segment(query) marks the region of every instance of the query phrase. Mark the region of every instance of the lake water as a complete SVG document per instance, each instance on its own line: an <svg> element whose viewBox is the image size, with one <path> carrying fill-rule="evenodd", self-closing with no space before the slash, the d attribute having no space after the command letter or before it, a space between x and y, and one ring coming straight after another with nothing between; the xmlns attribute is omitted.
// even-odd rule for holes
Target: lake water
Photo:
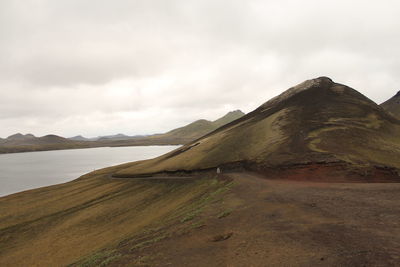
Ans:
<svg viewBox="0 0 400 267"><path fill-rule="evenodd" d="M113 147L65 150L4 154L0 154L0 196L4 196L13 193L35 188L66 182L74 179L90 171L123 163L152 158L168 152L179 146L139 146L137 147Z"/></svg>

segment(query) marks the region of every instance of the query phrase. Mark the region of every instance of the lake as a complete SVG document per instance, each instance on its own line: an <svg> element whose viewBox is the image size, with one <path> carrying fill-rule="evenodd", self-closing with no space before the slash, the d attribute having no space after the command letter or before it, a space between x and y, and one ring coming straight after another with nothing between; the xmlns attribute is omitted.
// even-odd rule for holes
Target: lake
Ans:
<svg viewBox="0 0 400 267"><path fill-rule="evenodd" d="M170 151L180 146L137 146L135 147L109 147L82 149L63 150L6 154L0 154L0 196L4 196L13 193L35 188L71 181L88 172L98 169L128 162L152 158Z"/></svg>

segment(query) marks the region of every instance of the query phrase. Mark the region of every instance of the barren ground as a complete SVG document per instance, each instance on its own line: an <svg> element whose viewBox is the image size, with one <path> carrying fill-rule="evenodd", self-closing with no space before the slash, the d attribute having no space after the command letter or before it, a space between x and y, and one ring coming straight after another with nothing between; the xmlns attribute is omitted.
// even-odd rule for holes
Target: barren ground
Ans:
<svg viewBox="0 0 400 267"><path fill-rule="evenodd" d="M145 265L153 266L400 266L400 184L320 183L311 183L264 179L256 174L235 173L229 175L236 184L222 203L215 203L201 216L194 220L202 222L200 227L184 234L168 238L147 249L141 250L141 256L150 259ZM220 216L210 216L218 210ZM226 215L222 210L224 205Z"/></svg>

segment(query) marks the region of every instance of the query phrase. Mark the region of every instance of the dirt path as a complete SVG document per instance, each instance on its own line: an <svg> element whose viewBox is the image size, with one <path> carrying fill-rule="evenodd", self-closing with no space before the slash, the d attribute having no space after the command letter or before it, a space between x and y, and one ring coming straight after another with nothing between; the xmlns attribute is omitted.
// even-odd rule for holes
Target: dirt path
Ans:
<svg viewBox="0 0 400 267"><path fill-rule="evenodd" d="M113 174L109 174L107 177L110 179L115 180L120 180L120 181L132 179L133 180L143 180L161 180L159 181L166 180L191 180L198 179L198 177L188 176L158 176L140 177L128 177L122 178L118 177L114 177Z"/></svg>
<svg viewBox="0 0 400 267"><path fill-rule="evenodd" d="M223 201L213 203L203 215L187 223L203 225L203 227L195 228L188 233L169 238L143 251L143 255L154 255L153 266L315 266L400 266L400 184L366 184L312 183L275 180L268 180L258 175L249 173L234 173L228 175L236 184Z"/></svg>

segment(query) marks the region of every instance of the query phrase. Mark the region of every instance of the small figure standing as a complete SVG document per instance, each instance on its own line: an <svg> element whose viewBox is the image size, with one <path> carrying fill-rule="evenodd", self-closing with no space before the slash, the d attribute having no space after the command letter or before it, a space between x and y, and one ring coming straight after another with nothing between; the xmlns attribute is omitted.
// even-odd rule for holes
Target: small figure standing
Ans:
<svg viewBox="0 0 400 267"><path fill-rule="evenodd" d="M217 174L220 174L221 172L221 170L218 166L217 170Z"/></svg>

